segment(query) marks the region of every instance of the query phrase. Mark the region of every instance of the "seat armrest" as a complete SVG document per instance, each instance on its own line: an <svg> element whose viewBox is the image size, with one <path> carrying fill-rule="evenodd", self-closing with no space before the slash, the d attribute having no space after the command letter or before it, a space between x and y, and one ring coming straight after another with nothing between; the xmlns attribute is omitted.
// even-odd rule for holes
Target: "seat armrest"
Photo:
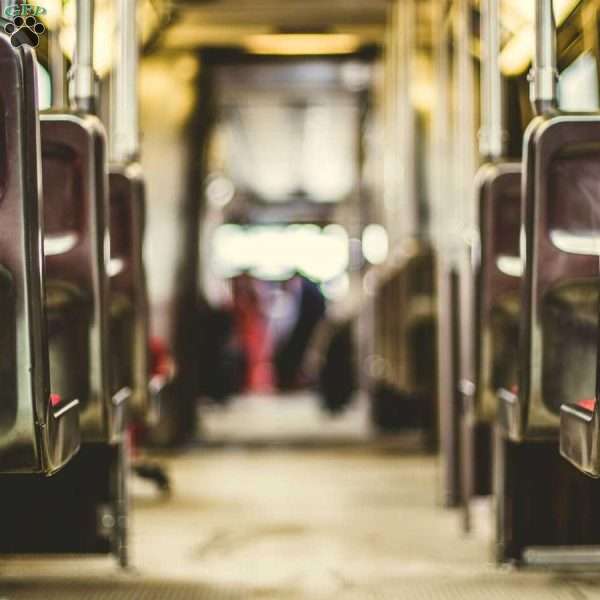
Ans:
<svg viewBox="0 0 600 600"><path fill-rule="evenodd" d="M600 461L598 453L598 420L595 400L584 400L574 404L561 405L560 424L560 454L581 471L590 476L596 478L600 477Z"/></svg>
<svg viewBox="0 0 600 600"><path fill-rule="evenodd" d="M498 420L501 426L509 437L511 439L519 442L522 437L523 426L522 409L519 399L518 393L504 388L497 389L498 407Z"/></svg>
<svg viewBox="0 0 600 600"><path fill-rule="evenodd" d="M161 407L164 394L168 389L172 381L172 377L164 374L155 374L151 376L148 384L149 406L145 419L146 423L151 426L156 424L160 421Z"/></svg>

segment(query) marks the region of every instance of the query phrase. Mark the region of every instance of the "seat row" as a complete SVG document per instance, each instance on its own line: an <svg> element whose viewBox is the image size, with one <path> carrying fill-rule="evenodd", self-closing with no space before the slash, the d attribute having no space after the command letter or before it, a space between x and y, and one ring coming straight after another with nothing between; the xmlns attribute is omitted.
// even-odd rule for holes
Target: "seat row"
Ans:
<svg viewBox="0 0 600 600"><path fill-rule="evenodd" d="M599 477L598 440L594 435L598 372L598 306L600 279L597 240L600 230L596 191L600 183L600 115L569 113L558 110L557 91L556 33L552 2L536 1L536 51L530 77L530 96L535 116L526 129L520 162L492 154L479 170L475 182L479 236L469 248L470 268L462 271L463 286L472 289L471 312L461 335L471 338L473 353L462 363L462 455L463 499L467 512L472 496L492 491L496 498L496 554L498 561L529 565L597 564L595 549L600 543L600 523L593 508L600 498L599 482L586 476ZM493 462L483 466L475 432L484 430L494 441ZM497 48L488 50L490 77L499 77ZM491 489L486 490L477 473L493 473ZM499 25L489 22L488 31Z"/></svg>
<svg viewBox="0 0 600 600"><path fill-rule="evenodd" d="M496 557L500 562L556 566L597 564L600 541L600 521L594 508L600 499L599 321L600 275L600 115L559 111L556 27L551 0L535 0L535 54L529 78L533 118L525 130L520 156L507 157L506 113L516 109L505 101L508 86L500 71L500 3L496 0L481 1L481 90L475 95L468 74L474 60L467 39L471 19L467 3L459 3L455 12L439 8L439 104L443 113L453 103L447 88L456 85L455 130L449 133L463 143L451 147L458 155L441 157L462 172L453 174L445 164L436 172L457 181L466 172L475 131L470 122L473 97L481 98L480 167L456 199L463 207L446 207L432 236L435 255L425 267L430 252L424 231L412 251L397 252L367 285L374 344L367 352L367 378L375 415L385 422L436 427L427 398L438 397L441 463L447 481L445 503L462 505L466 529L471 526L471 500L476 496L495 494L496 511ZM439 201L451 205L450 187L445 179L437 182ZM430 349L435 341L429 322L437 322L437 361ZM456 29L453 54L448 51L452 29ZM401 3L397 3L398 19L405 26ZM440 122L439 130L449 130L448 123ZM515 137L515 115L509 115ZM429 386L438 378L437 390ZM391 38L403 35L400 28Z"/></svg>
<svg viewBox="0 0 600 600"><path fill-rule="evenodd" d="M142 250L144 226L144 180L136 160L109 161L106 130L98 117L92 114L94 81L87 96L72 97L74 110L38 114L35 52L25 45L15 49L7 36L0 32L0 103L2 107L0 167L0 304L4 317L0 326L0 479L3 485L0 552L9 553L113 553L126 565L127 497L127 424L152 419L151 396L148 386L148 313ZM80 21L93 18L93 2L78 2L78 50L73 68L75 95L91 70L83 61L91 54L91 40L81 39Z"/></svg>

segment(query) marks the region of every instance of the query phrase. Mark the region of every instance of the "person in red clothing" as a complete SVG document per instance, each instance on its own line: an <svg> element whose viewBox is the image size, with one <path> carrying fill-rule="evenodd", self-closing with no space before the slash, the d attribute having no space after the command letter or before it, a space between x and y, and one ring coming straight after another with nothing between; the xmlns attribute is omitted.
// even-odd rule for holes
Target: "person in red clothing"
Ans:
<svg viewBox="0 0 600 600"><path fill-rule="evenodd" d="M174 373L174 364L168 348L164 340L158 337L154 336L149 338L150 376L153 377L158 376L170 379Z"/></svg>
<svg viewBox="0 0 600 600"><path fill-rule="evenodd" d="M232 280L234 322L236 331L246 358L245 391L250 392L269 392L273 390L272 355L272 346L267 322L256 286L261 284L247 274L241 274Z"/></svg>

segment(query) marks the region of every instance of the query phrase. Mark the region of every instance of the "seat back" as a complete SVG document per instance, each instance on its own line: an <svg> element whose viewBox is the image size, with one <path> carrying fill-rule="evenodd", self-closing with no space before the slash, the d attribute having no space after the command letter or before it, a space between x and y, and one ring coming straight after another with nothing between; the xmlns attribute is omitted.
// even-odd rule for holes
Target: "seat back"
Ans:
<svg viewBox="0 0 600 600"><path fill-rule="evenodd" d="M133 164L126 167L111 166L109 176L110 198L110 223L111 249L109 269L110 281L110 320L112 363L111 367L111 389L113 395L129 396L129 415L136 420L145 420L150 414L148 382L149 378L148 351L148 307L145 270L143 260L143 242L145 219L145 189L140 166Z"/></svg>
<svg viewBox="0 0 600 600"><path fill-rule="evenodd" d="M41 117L42 151L44 177L48 183L44 191L44 208L46 225L45 248L47 275L51 292L63 297L62 305L52 308L52 315L58 324L66 319L71 323L72 337L58 343L55 355L57 368L64 373L64 366L69 367L72 377L66 377L69 386L82 390L81 424L84 441L117 442L122 432L125 407L113 399L110 392L110 364L107 269L109 253L108 214L108 188L105 132L97 117L68 114L46 114ZM73 348L80 348L79 355L73 355Z"/></svg>
<svg viewBox="0 0 600 600"><path fill-rule="evenodd" d="M437 430L436 383L436 320L435 264L433 250L426 244L414 240L404 246L404 251L395 264L388 264L377 273L373 315L374 343L369 372L369 387L375 391L375 395L387 397L385 413L390 409L390 418L382 413L374 418L381 425L399 427L422 427L433 434Z"/></svg>
<svg viewBox="0 0 600 600"><path fill-rule="evenodd" d="M52 474L66 464L79 448L79 413L76 399L64 399L53 392L49 370L44 296L45 288L42 246L42 226L40 182L40 146L37 105L35 57L30 49L15 50L6 36L0 33L0 72L3 84L0 88L0 106L3 117L0 123L0 296L3 317L0 326L0 468L1 473L20 472Z"/></svg>
<svg viewBox="0 0 600 600"><path fill-rule="evenodd" d="M519 253L519 242L521 202L521 164L517 162L488 163L479 170L476 182L476 195L479 205L480 250L475 272L476 282L475 309L475 363L476 415L478 420L493 421L497 411L497 392L499 388L515 389L517 385L517 363L515 349L518 343L519 312L522 265Z"/></svg>
<svg viewBox="0 0 600 600"><path fill-rule="evenodd" d="M598 246L596 239L600 231L600 220L597 216L600 185L600 115L560 115L535 119L527 130L524 145L524 164L522 202L522 222L524 271L521 299L519 353L519 388L515 398L506 398L502 405L502 419L512 440L519 441L530 436L548 435L556 438L558 431L560 405L594 397L596 381L596 347L598 316Z"/></svg>

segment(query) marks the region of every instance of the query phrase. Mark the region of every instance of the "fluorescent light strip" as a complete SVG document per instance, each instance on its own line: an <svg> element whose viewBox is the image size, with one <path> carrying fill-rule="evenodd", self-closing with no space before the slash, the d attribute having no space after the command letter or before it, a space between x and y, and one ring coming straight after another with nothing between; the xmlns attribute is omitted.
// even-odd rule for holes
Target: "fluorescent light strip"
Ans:
<svg viewBox="0 0 600 600"><path fill-rule="evenodd" d="M259 34L246 37L243 43L247 51L253 54L286 55L313 55L346 54L352 53L358 50L360 46L360 38L356 35L348 34Z"/></svg>

